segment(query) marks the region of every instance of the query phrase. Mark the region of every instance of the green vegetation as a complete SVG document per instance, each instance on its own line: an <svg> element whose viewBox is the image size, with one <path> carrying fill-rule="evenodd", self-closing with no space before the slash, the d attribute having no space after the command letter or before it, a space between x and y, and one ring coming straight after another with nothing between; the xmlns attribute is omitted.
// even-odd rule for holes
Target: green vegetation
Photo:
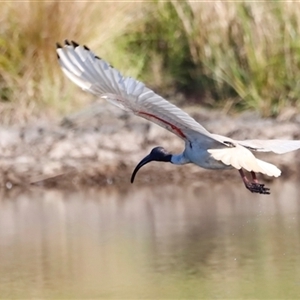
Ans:
<svg viewBox="0 0 300 300"><path fill-rule="evenodd" d="M54 44L68 38L87 45L127 75L136 76L150 86L170 99L186 99L198 104L235 110L255 109L265 116L276 116L284 106L299 106L300 100L300 4L295 1L290 2L268 1L257 3L245 2L231 3L222 2L202 3L172 0L167 2L163 1L120 3L95 3L81 2L71 3L42 1L33 3L1 3L0 34L0 113L4 121L10 122L16 119L27 119L35 115L66 113L79 108L91 97L84 94L66 80L57 65Z"/></svg>
<svg viewBox="0 0 300 300"><path fill-rule="evenodd" d="M55 49L55 42L63 42L66 38L76 40L96 49L102 55L113 60L115 57L106 54L113 52L115 56L122 56L114 42L121 33L120 19L126 28L126 16L133 8L132 4L117 5L108 3L95 3L81 2L76 4L45 0L38 2L4 3L0 4L1 9L0 28L0 107L1 123L7 123L24 122L35 117L54 116L58 113L63 114L78 109L83 106L83 102L90 99L90 95L82 92L63 75L58 64Z"/></svg>

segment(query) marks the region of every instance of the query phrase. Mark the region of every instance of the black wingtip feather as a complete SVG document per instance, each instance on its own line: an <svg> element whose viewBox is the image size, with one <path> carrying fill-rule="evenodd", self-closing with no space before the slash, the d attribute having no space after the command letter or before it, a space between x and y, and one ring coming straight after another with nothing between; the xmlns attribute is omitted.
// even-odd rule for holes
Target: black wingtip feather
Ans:
<svg viewBox="0 0 300 300"><path fill-rule="evenodd" d="M64 42L65 42L65 45L69 46L70 44L68 40L66 38Z"/></svg>
<svg viewBox="0 0 300 300"><path fill-rule="evenodd" d="M83 46L85 50L90 51L90 49L85 45Z"/></svg>
<svg viewBox="0 0 300 300"><path fill-rule="evenodd" d="M58 49L62 48L61 44L57 42L56 45L57 50Z"/></svg>
<svg viewBox="0 0 300 300"><path fill-rule="evenodd" d="M57 52L57 59L60 59L60 57Z"/></svg>
<svg viewBox="0 0 300 300"><path fill-rule="evenodd" d="M79 44L72 40L71 43L74 48L78 47L79 45Z"/></svg>

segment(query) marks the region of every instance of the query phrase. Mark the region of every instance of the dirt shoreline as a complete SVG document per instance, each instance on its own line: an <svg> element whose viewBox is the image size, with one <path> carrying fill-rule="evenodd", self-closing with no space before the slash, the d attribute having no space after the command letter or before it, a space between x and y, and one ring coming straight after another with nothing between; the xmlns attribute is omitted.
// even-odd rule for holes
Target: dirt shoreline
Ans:
<svg viewBox="0 0 300 300"><path fill-rule="evenodd" d="M129 184L131 173L137 163L154 147L160 145L174 153L182 151L184 146L182 141L174 135L152 123L126 113L104 102L82 113L72 115L60 122L41 122L21 127L16 125L12 127L0 128L0 151L1 155L0 164L0 185L9 189L15 185L24 186L36 185L41 186L53 186L67 188L82 186L121 184ZM284 114L278 120L270 119L262 119L254 113L247 113L236 116L228 116L219 111L210 111L189 106L185 110L210 131L219 134L238 139L256 138L265 139L300 139L300 114L295 111ZM182 183L188 180L221 180L229 178L236 180L237 174L231 170L219 172L202 169L193 165L175 166L165 163L153 163L142 169L136 177L136 184ZM277 165L283 171L282 175L283 179L292 176L299 176L300 164L300 151L295 151L284 155L278 155L267 153L259 153L259 157ZM264 180L273 180L265 177Z"/></svg>

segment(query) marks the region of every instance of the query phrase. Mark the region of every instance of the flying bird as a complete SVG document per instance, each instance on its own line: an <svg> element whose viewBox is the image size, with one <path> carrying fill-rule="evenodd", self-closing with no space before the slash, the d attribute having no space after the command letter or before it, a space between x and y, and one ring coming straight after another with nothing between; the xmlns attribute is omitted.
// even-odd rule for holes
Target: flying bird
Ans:
<svg viewBox="0 0 300 300"><path fill-rule="evenodd" d="M134 170L131 177L131 183L133 183L136 175L140 168L152 161L169 162L176 165L181 165L189 163L193 163L203 168L219 170L234 168L238 170L246 188L253 193L270 194L270 189L257 181L256 172L276 177L280 176L281 172L276 166L255 157L253 152L272 152L280 154L300 149L300 140L248 140L240 141L219 135L211 133L186 113L145 86L145 84L133 78L124 76L104 60L97 56L86 46L81 46L75 42L66 40L63 46L57 43L57 54L59 63L63 71L68 78L84 90L96 95L127 111L151 121L159 125L173 133L183 140L185 144L185 150L179 154L171 154L162 147L156 147L143 159L139 163ZM246 176L244 170L250 172L250 179Z"/></svg>

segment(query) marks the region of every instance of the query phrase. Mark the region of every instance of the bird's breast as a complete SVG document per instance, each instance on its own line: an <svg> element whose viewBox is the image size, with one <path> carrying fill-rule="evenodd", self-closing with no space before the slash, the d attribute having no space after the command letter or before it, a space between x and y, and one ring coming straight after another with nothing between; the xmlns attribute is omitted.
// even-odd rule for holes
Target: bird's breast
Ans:
<svg viewBox="0 0 300 300"><path fill-rule="evenodd" d="M190 161L190 162L195 164L203 168L208 169L229 169L233 167L226 165L220 161L214 159L208 151L196 145L192 145L185 148L185 155Z"/></svg>

